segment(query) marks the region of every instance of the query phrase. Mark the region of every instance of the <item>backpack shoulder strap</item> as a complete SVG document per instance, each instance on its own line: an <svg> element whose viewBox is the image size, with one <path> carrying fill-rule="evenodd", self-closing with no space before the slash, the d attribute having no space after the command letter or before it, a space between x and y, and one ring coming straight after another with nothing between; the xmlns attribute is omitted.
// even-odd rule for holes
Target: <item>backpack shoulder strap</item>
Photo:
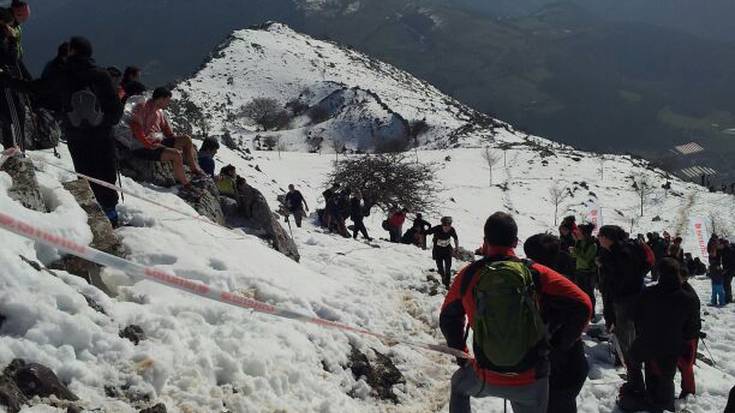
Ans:
<svg viewBox="0 0 735 413"><path fill-rule="evenodd" d="M533 278L534 288L540 291L540 274L532 266L534 261L527 259L523 259L516 257L495 256L497 257L485 257L471 264L465 271L460 290L461 296L464 296L468 289L471 282L483 266L494 262L505 261L512 261L524 263L531 273Z"/></svg>

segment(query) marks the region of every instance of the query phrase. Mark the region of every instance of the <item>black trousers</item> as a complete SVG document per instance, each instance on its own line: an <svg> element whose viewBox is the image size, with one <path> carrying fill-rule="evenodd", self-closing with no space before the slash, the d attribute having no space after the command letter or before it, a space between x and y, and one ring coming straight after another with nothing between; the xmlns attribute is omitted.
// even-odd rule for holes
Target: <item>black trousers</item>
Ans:
<svg viewBox="0 0 735 413"><path fill-rule="evenodd" d="M645 361L645 385L646 393L651 404L655 407L663 410L674 411L675 389L674 379L677 368L677 356L662 356ZM629 369L629 381L639 388L641 387L642 378L640 362L633 360Z"/></svg>
<svg viewBox="0 0 735 413"><path fill-rule="evenodd" d="M732 288L733 272L731 271L727 271L724 275L724 281L725 299L726 303L730 303L733 302L732 299Z"/></svg>
<svg viewBox="0 0 735 413"><path fill-rule="evenodd" d="M364 238L369 240L370 238L367 232L367 230L362 219L359 219L351 218L354 224L353 233L353 239L357 239L358 232L362 234Z"/></svg>
<svg viewBox="0 0 735 413"><path fill-rule="evenodd" d="M443 284L448 287L450 283L451 279L452 253L451 248L435 247L432 254L437 266L437 270L442 279Z"/></svg>
<svg viewBox="0 0 735 413"><path fill-rule="evenodd" d="M115 185L117 177L117 164L115 147L109 128L86 133L75 131L67 132L67 142L76 172L110 183ZM118 195L116 191L90 182L91 188L100 206L105 210L115 208L118 203Z"/></svg>
<svg viewBox="0 0 735 413"><path fill-rule="evenodd" d="M594 317L595 313L596 301L595 293L597 274L595 271L577 271L575 274L575 281L576 285L586 293L589 297L591 301L592 305L592 313Z"/></svg>
<svg viewBox="0 0 735 413"><path fill-rule="evenodd" d="M547 411L549 413L577 413L577 407L576 399L580 392L587 378L589 367L584 351L584 346L581 340L578 340L568 351L562 351L558 349L552 349L550 357L551 363L551 373L549 379L549 401Z"/></svg>

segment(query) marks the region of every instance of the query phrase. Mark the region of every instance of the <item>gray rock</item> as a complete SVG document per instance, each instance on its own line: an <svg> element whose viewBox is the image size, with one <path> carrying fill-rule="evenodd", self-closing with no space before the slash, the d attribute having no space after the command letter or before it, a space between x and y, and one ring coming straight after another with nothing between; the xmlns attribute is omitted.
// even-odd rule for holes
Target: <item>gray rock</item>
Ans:
<svg viewBox="0 0 735 413"><path fill-rule="evenodd" d="M4 374L0 378L0 405L5 406L8 413L16 413L20 412L23 406L28 403L28 399L18 387L13 379Z"/></svg>
<svg viewBox="0 0 735 413"><path fill-rule="evenodd" d="M15 358L3 372L4 376L11 378L27 398L32 398L38 396L42 398L48 397L53 395L62 400L76 401L80 399L74 394L61 382L53 371L47 367L37 363L27 363L23 360Z"/></svg>
<svg viewBox="0 0 735 413"><path fill-rule="evenodd" d="M1 169L10 175L13 183L8 193L11 198L17 200L27 208L37 211L44 212L48 212L44 199L39 188L32 162L30 159L16 156L9 159L4 163Z"/></svg>
<svg viewBox="0 0 735 413"><path fill-rule="evenodd" d="M349 357L350 361L350 368L355 378L358 379L364 377L368 385L373 389L376 396L383 400L389 400L397 403L398 399L393 390L393 386L397 384L406 384L405 378L402 374L396 367L390 358L373 349L375 357L371 360L357 348L353 347Z"/></svg>
<svg viewBox="0 0 735 413"><path fill-rule="evenodd" d="M121 338L126 338L132 342L136 345L138 345L140 341L147 339L145 333L141 327L133 324L126 327L118 333Z"/></svg>
<svg viewBox="0 0 735 413"><path fill-rule="evenodd" d="M193 198L185 196L181 196L184 200L196 210L199 214L208 218L214 222L221 225L225 225L225 219L219 199L219 192L213 180L207 176L198 176L191 179L193 186L201 191L201 196L197 198Z"/></svg>
<svg viewBox="0 0 735 413"><path fill-rule="evenodd" d="M167 413L167 409L164 403L159 403L149 408L148 408L140 410L140 412L138 413Z"/></svg>
<svg viewBox="0 0 735 413"><path fill-rule="evenodd" d="M128 149L121 145L118 145L118 149L119 169L121 174L129 177L138 182L145 182L164 187L170 187L176 185L176 181L173 172L173 167L170 162L159 162L143 160L136 157Z"/></svg>
<svg viewBox="0 0 735 413"><path fill-rule="evenodd" d="M267 201L260 191L246 183L242 182L238 186L238 192L237 201L238 207L236 216L228 217L228 221L235 226L243 226L247 229L254 230L254 234L261 236L271 242L273 248L297 262L301 259L297 247L294 241L279 222L279 216L273 213L269 206Z"/></svg>

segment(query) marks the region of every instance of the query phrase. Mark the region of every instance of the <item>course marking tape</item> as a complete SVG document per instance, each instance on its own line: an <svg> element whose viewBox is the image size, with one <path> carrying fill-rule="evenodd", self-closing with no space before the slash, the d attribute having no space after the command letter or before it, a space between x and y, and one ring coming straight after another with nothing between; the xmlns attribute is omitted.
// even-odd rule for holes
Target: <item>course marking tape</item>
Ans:
<svg viewBox="0 0 735 413"><path fill-rule="evenodd" d="M212 287L205 284L180 277L170 272L159 269L144 266L73 241L52 233L28 223L16 219L6 213L0 212L0 227L15 234L31 239L66 253L71 254L106 267L117 269L131 275L140 277L160 284L215 301L274 316L314 324L320 326L354 333L379 339L389 345L396 344L402 344L419 349L427 350L467 359L473 358L465 352L443 345L417 342L397 338L373 332L363 328L355 327L284 309L246 297L241 296Z"/></svg>

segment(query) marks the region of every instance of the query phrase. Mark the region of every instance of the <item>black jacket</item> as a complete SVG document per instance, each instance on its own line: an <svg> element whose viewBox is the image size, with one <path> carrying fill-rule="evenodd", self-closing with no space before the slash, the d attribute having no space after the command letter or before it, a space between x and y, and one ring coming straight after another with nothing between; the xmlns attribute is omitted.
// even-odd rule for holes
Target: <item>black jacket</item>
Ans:
<svg viewBox="0 0 735 413"><path fill-rule="evenodd" d="M692 302L691 314L692 322L686 326L684 333L684 338L690 340L699 338L699 334L701 330L701 302L696 292L688 282L682 283L682 291L689 297Z"/></svg>
<svg viewBox="0 0 735 413"><path fill-rule="evenodd" d="M637 301L635 309L635 321L637 336L633 344L632 353L636 360L643 361L664 356L678 356L685 353L687 346L687 335L696 329L696 323L699 318L694 316L696 309L696 301L677 284L669 285L659 283L644 290Z"/></svg>
<svg viewBox="0 0 735 413"><path fill-rule="evenodd" d="M631 245L619 243L615 243L609 251L603 249L600 255L600 260L602 264L604 276L605 289L614 301L621 301L635 297L642 291L644 284L644 276L641 272L640 267L640 258L636 252L631 250Z"/></svg>
<svg viewBox="0 0 735 413"><path fill-rule="evenodd" d="M353 222L357 222L362 221L365 215L363 206L360 198L350 197L350 203L349 216Z"/></svg>
<svg viewBox="0 0 735 413"><path fill-rule="evenodd" d="M735 269L735 246L731 245L726 246L721 252L722 261L723 269L728 273L732 273Z"/></svg>

